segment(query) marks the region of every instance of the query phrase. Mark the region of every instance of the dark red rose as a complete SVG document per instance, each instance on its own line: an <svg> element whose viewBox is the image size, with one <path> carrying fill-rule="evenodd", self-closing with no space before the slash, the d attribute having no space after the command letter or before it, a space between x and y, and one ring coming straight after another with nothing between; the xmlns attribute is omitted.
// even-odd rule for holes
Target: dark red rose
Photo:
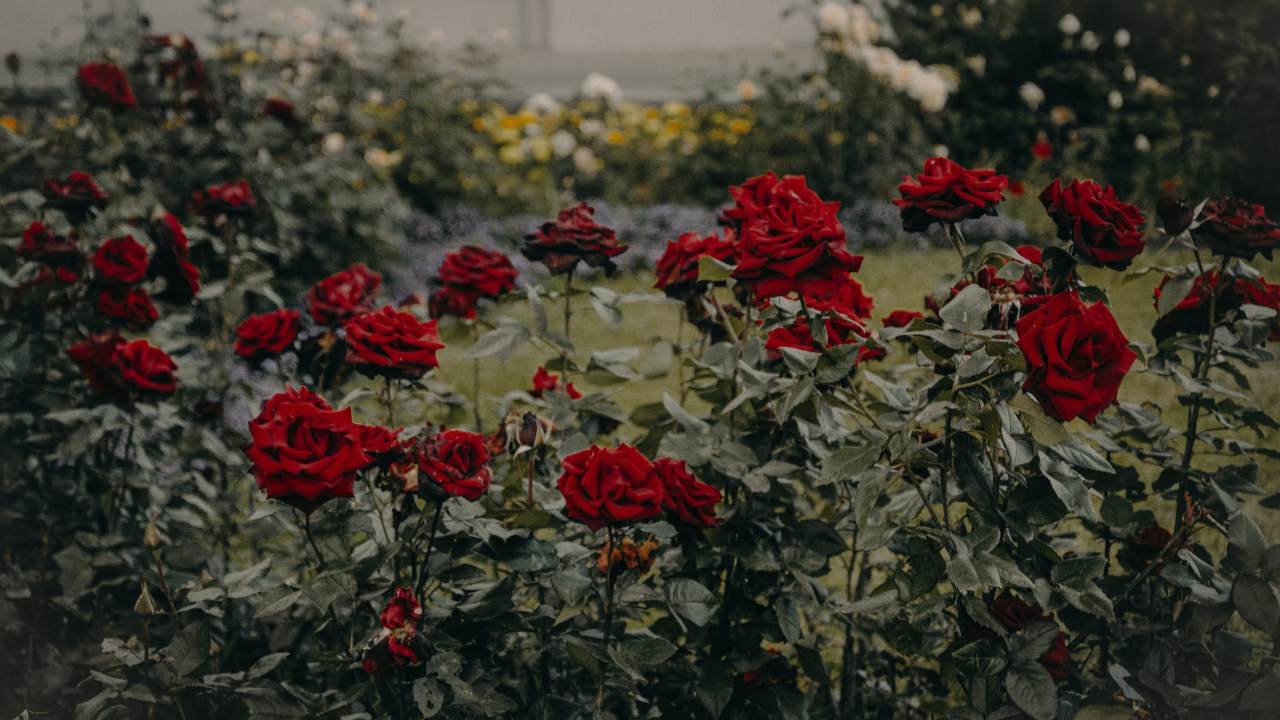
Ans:
<svg viewBox="0 0 1280 720"><path fill-rule="evenodd" d="M279 499L309 513L328 500L338 497L352 497L356 472L370 465L373 460L360 447L360 434L352 420L350 407L337 411L321 408L310 398L301 402L275 401L274 397L249 426L252 441L244 450L254 465L253 471L260 488L265 489L269 498Z"/></svg>
<svg viewBox="0 0 1280 720"><path fill-rule="evenodd" d="M1115 402L1120 384L1137 357L1107 307L1100 302L1088 307L1081 301L1076 290L1055 295L1016 323L1018 342L1029 367L1022 389L1037 399L1047 416L1066 422L1080 416L1092 425L1098 413Z"/></svg>
<svg viewBox="0 0 1280 720"><path fill-rule="evenodd" d="M1019 631L1027 624L1034 621L1054 621L1054 614L1043 614L1040 609L1025 602L1013 595L1006 592L987 607L993 618L1013 632ZM1065 641L1065 634L1060 632L1050 650L1040 657L1040 661L1054 679L1066 679L1066 674L1061 668L1070 658ZM968 638L971 642L984 639L995 639L997 636L995 632L971 620L967 632Z"/></svg>
<svg viewBox="0 0 1280 720"><path fill-rule="evenodd" d="M566 501L566 515L585 524L593 530L609 525L622 525L659 516L663 510L664 488L650 461L633 447L625 445L614 448L600 448L594 445L590 448L573 454L562 460L563 473L557 481L558 488Z"/></svg>
<svg viewBox="0 0 1280 720"><path fill-rule="evenodd" d="M248 357L281 353L294 342L300 330L299 311L281 309L270 313L252 315L240 324L236 330L238 338L234 345L235 352L242 356Z"/></svg>
<svg viewBox="0 0 1280 720"><path fill-rule="evenodd" d="M754 185L750 204L744 204L746 186L729 190L746 214L739 237L738 265L731 276L742 282L759 298L780 296L795 292L821 299L827 298L847 282L849 273L860 269L862 257L851 255L847 250L844 230L835 216L840 203L825 203L806 185L803 176L786 176L780 180L768 173L764 182Z"/></svg>
<svg viewBox="0 0 1280 720"><path fill-rule="evenodd" d="M1032 152L1035 157L1040 160L1048 160L1053 156L1054 150L1053 145L1044 140L1037 140L1032 147Z"/></svg>
<svg viewBox="0 0 1280 720"><path fill-rule="evenodd" d="M384 468L394 462L400 462L404 460L406 455L406 443L398 438L403 428L391 430L375 425L356 425L360 445L364 452L373 458L374 464Z"/></svg>
<svg viewBox="0 0 1280 720"><path fill-rule="evenodd" d="M299 123L293 105L285 100L277 98L268 98L265 103L263 109L263 113L268 117L275 118L287 126L293 126Z"/></svg>
<svg viewBox="0 0 1280 720"><path fill-rule="evenodd" d="M100 210L106 207L109 199L107 193L100 188L92 176L85 172L74 171L64 181L52 178L44 180L43 191L46 206L62 211L73 225L80 225L91 215L94 209Z"/></svg>
<svg viewBox="0 0 1280 720"><path fill-rule="evenodd" d="M564 387L559 375L549 373L543 367L539 367L532 378L533 390L529 392L530 396L541 400L544 392L549 390L566 392L572 400L577 400L583 397L581 393L575 389L572 383Z"/></svg>
<svg viewBox="0 0 1280 720"><path fill-rule="evenodd" d="M251 423L264 424L276 415L279 406L292 403L301 403L310 405L318 409L327 411L332 410L331 405L322 397L314 393L304 386L296 389L287 385L285 391L276 394L262 403L260 413Z"/></svg>
<svg viewBox="0 0 1280 720"><path fill-rule="evenodd" d="M743 674L743 679L746 684L753 685L763 685L766 678L762 678L762 674L760 670L752 670ZM773 656L778 656L779 654L777 650L769 647L766 651ZM779 678L769 675L766 680L775 681Z"/></svg>
<svg viewBox="0 0 1280 720"><path fill-rule="evenodd" d="M113 64L105 63L87 63L79 67L77 75L78 83L81 94L90 103L102 105L115 112L125 111L136 107L137 101L124 70Z"/></svg>
<svg viewBox="0 0 1280 720"><path fill-rule="evenodd" d="M1014 181L1010 181L1008 189L1011 195L1018 197L1023 197L1025 194L1025 185L1020 181L1012 180Z"/></svg>
<svg viewBox="0 0 1280 720"><path fill-rule="evenodd" d="M1176 236L1187 230L1195 219L1193 207L1184 199L1179 199L1168 196L1164 196L1157 201L1156 212L1162 223L1164 233L1171 236Z"/></svg>
<svg viewBox="0 0 1280 720"><path fill-rule="evenodd" d="M200 290L200 271L189 261L189 241L181 224L175 216L165 211L162 216L151 223L148 230L155 249L147 274L149 278L164 278L166 287L156 297L176 303L186 303L191 301Z"/></svg>
<svg viewBox="0 0 1280 720"><path fill-rule="evenodd" d="M35 221L24 230L22 240L14 253L20 257L52 266L71 268L79 264L80 254L77 242L77 237L74 233L69 237L59 237L48 227L39 221Z"/></svg>
<svg viewBox="0 0 1280 720"><path fill-rule="evenodd" d="M1040 657L1040 661L1045 667L1051 677L1056 680L1063 680L1067 678L1067 673L1061 668L1071 658L1066 641L1065 633L1060 631L1050 650Z"/></svg>
<svg viewBox="0 0 1280 720"><path fill-rule="evenodd" d="M428 312L432 318L439 318L447 315L472 320L476 318L477 305L480 295L454 286L446 285L437 289L431 296L428 302Z"/></svg>
<svg viewBox="0 0 1280 720"><path fill-rule="evenodd" d="M1129 537L1116 556L1125 567L1135 572L1139 572L1145 569L1151 563L1161 559L1162 553L1173 537L1171 532L1158 525L1154 525L1143 529ZM1164 566L1163 562L1153 570L1158 573ZM1186 542L1185 549L1191 549L1192 545ZM1172 552L1176 554L1177 550L1182 548L1171 548Z"/></svg>
<svg viewBox="0 0 1280 720"><path fill-rule="evenodd" d="M1139 227L1145 220L1143 214L1137 207L1119 201L1112 186L1103 187L1093 180L1074 180L1064 189L1056 179L1040 194L1040 200L1058 227L1058 238L1073 244L1078 257L1093 265L1124 271L1145 247Z"/></svg>
<svg viewBox="0 0 1280 720"><path fill-rule="evenodd" d="M900 310L895 310L886 317L881 320L885 328L907 328L916 319L921 319L926 318L924 314L916 311Z"/></svg>
<svg viewBox="0 0 1280 720"><path fill-rule="evenodd" d="M119 286L112 286L103 290L99 296L97 309L104 315L135 328L145 328L151 326L158 318L158 312L151 298L145 289Z"/></svg>
<svg viewBox="0 0 1280 720"><path fill-rule="evenodd" d="M617 268L611 258L625 251L628 247L618 245L616 235L613 229L600 225L593 220L595 210L584 203L580 203L576 206L562 210L555 221L546 222L535 232L526 236L521 247L521 253L531 261L542 262L553 275L570 273L581 259L590 267L604 267L607 275L611 275Z"/></svg>
<svg viewBox="0 0 1280 720"><path fill-rule="evenodd" d="M218 224L219 216L232 215L247 216L252 214L257 202L246 181L241 180L207 188L206 190L193 193L193 199L189 211L195 214L202 215L211 223Z"/></svg>
<svg viewBox="0 0 1280 720"><path fill-rule="evenodd" d="M419 467L419 483L429 480L450 496L459 496L475 502L488 492L492 477L490 458L483 435L459 430L447 430L435 435L428 436L419 441L414 449Z"/></svg>
<svg viewBox="0 0 1280 720"><path fill-rule="evenodd" d="M344 326L348 349L346 361L355 365L359 371L371 377L377 375L400 379L418 379L429 370L438 366L436 351L444 348L437 331L437 321L420 322L413 314L398 311L388 306L378 311L362 314L348 321Z"/></svg>
<svg viewBox="0 0 1280 720"><path fill-rule="evenodd" d="M417 626L423 614L420 604L409 587L398 587L392 600L385 606L380 618L382 629L372 641L372 645L362 658L362 668L369 674L378 674L393 666L414 664L425 660L429 650L418 632Z"/></svg>
<svg viewBox="0 0 1280 720"><path fill-rule="evenodd" d="M443 263L438 267L439 277L442 284L480 297L497 298L513 290L518 273L505 253L466 245L455 252L446 254Z"/></svg>
<svg viewBox="0 0 1280 720"><path fill-rule="evenodd" d="M848 278L834 293L825 300L816 300L811 307L816 307L825 303L854 319L863 320L868 319L872 316L875 306L874 298L866 293L862 284L854 278Z"/></svg>
<svg viewBox="0 0 1280 720"><path fill-rule="evenodd" d="M905 176L898 189L903 197L892 201L899 207L905 232L923 232L935 222L955 224L962 220L996 214L995 207L1003 198L1003 191L1008 188L1008 177L997 175L995 170L968 170L946 158L934 157L925 161L923 172L913 179Z"/></svg>
<svg viewBox="0 0 1280 720"><path fill-rule="evenodd" d="M1213 253L1251 260L1259 253L1271 261L1273 251L1280 242L1280 226L1267 218L1263 206L1251 204L1238 198L1227 197L1205 204L1202 210L1202 224L1193 232L1193 236L1205 243Z"/></svg>
<svg viewBox="0 0 1280 720"><path fill-rule="evenodd" d="M663 507L679 524L699 530L711 527L721 522L721 518L716 517L716 504L723 499L719 490L712 486L697 480L687 469L684 461L676 461L663 457L653 461L654 472L662 482L664 488Z"/></svg>
<svg viewBox="0 0 1280 720"><path fill-rule="evenodd" d="M93 390L100 394L113 396L118 395L125 390L122 379L113 363L116 348L126 343L115 329L101 335L89 335L86 340L68 348L67 353L78 365Z"/></svg>
<svg viewBox="0 0 1280 720"><path fill-rule="evenodd" d="M147 268L147 250L130 235L107 240L99 247L94 256L93 263L102 279L127 284L131 284L140 281L145 276Z"/></svg>
<svg viewBox="0 0 1280 720"><path fill-rule="evenodd" d="M810 312L815 315L824 312L835 312L845 316L824 318L827 338L826 348L857 342L872 336L871 330L854 317L858 309L843 305L838 294L827 300L809 298L807 302ZM770 331L766 344L770 359L778 360L781 356L780 349L787 347L814 352L820 352L811 334L808 317L803 313L789 326ZM886 357L887 353L883 347L864 347L859 352L858 362Z"/></svg>
<svg viewBox="0 0 1280 720"><path fill-rule="evenodd" d="M669 241L663 255L657 259L655 288L663 290L668 296L679 297L704 290L697 281L700 258L707 256L723 261L731 262L736 252L736 237L732 230L727 230L723 238L715 233L703 237L698 233L684 233L675 241Z"/></svg>
<svg viewBox="0 0 1280 720"><path fill-rule="evenodd" d="M1190 293L1168 313L1156 322L1157 331L1202 334L1209 332L1210 324L1210 305L1216 310L1214 321L1220 323L1227 314L1239 309L1244 303L1280 310L1280 285L1269 284L1263 276L1256 279L1239 278L1231 279L1218 291L1219 275L1216 270L1209 270L1202 276L1196 277ZM1155 305L1157 309L1162 290L1172 277L1166 276L1154 291ZM1280 320L1275 328L1268 339L1275 340L1280 339ZM1215 301L1210 298L1213 292L1219 292Z"/></svg>
<svg viewBox="0 0 1280 720"><path fill-rule="evenodd" d="M339 325L356 316L373 309L373 300L377 293L382 279L380 274L371 272L361 263L320 281L307 292L306 304L316 322L328 325Z"/></svg>

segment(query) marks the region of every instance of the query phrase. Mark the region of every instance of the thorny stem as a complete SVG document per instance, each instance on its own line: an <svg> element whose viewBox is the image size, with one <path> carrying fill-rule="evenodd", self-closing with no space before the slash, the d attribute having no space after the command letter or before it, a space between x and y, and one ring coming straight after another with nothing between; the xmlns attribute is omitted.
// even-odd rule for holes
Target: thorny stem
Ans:
<svg viewBox="0 0 1280 720"><path fill-rule="evenodd" d="M172 613L175 618L179 617L173 598L172 594L167 584L161 561L161 555L158 551L156 554L156 568L161 590L168 602Z"/></svg>
<svg viewBox="0 0 1280 720"><path fill-rule="evenodd" d="M687 314L686 306L682 305L679 310L679 322L677 330L676 345L677 352L682 356L684 352L683 339ZM678 361L678 378L681 391L680 399L682 406L687 396L689 389L686 383L683 356Z"/></svg>
<svg viewBox="0 0 1280 720"><path fill-rule="evenodd" d="M1206 379L1212 361L1216 328L1218 323L1216 315L1217 301L1225 282L1225 274L1230 255L1224 255L1219 266L1213 290L1210 294L1209 333L1205 355L1198 361L1195 375L1198 380ZM1198 392L1193 395L1192 403L1189 409L1188 424L1182 466L1184 470L1189 469L1194 453L1194 447L1198 433L1198 423L1202 393ZM1197 263L1201 269L1201 278L1205 275L1197 251Z"/></svg>
<svg viewBox="0 0 1280 720"><path fill-rule="evenodd" d="M571 301L572 292L573 266L565 276L564 303L563 315L564 321L564 334L567 341L570 337L570 328L572 312ZM567 388L569 367L567 350L562 348L561 353L561 366L562 380Z"/></svg>
<svg viewBox="0 0 1280 720"><path fill-rule="evenodd" d="M426 584L429 572L429 563L444 503L443 501L438 501L432 524L424 559L422 565L422 571L419 577L417 587L415 593L415 597L421 598L423 592Z"/></svg>
<svg viewBox="0 0 1280 720"><path fill-rule="evenodd" d="M384 406L385 412L384 425L389 429L394 423L394 385L392 379L388 376L384 376L384 390L382 399Z"/></svg>
<svg viewBox="0 0 1280 720"><path fill-rule="evenodd" d="M319 547L314 540L311 530L310 523L311 513L305 513L304 532L311 546L317 557L318 563L317 570L325 568L325 561Z"/></svg>
<svg viewBox="0 0 1280 720"><path fill-rule="evenodd" d="M946 419L943 443L943 451L944 461L940 469L941 491L945 528L949 533L952 528L949 507L949 492L947 480L948 474L948 465L951 455L950 450L952 430L952 412L948 409Z"/></svg>
<svg viewBox="0 0 1280 720"><path fill-rule="evenodd" d="M744 316L745 320L741 337L735 339L739 340L739 345L736 359L733 370L731 382L731 391L732 395L731 400L736 398L738 393L738 385L737 380L739 372L739 366L745 350L745 345L748 334L747 330L750 324L750 312L748 303L744 303L744 308L745 312ZM730 429L730 439L732 440L735 429L735 420L736 409L729 413Z"/></svg>
<svg viewBox="0 0 1280 720"><path fill-rule="evenodd" d="M604 651L607 656L609 645L614 609L613 597L614 579L612 551L615 543L614 528L610 525L607 529L606 560L606 598L603 635L604 643ZM601 667L598 682L596 701L596 710L600 712L603 708L606 671L604 667Z"/></svg>
<svg viewBox="0 0 1280 720"><path fill-rule="evenodd" d="M962 260L965 258L965 241L962 233L957 223L942 223L945 233L960 256Z"/></svg>
<svg viewBox="0 0 1280 720"><path fill-rule="evenodd" d="M529 461L527 482L528 488L527 507L532 509L534 501L534 481L536 458L535 451L529 451Z"/></svg>
<svg viewBox="0 0 1280 720"><path fill-rule="evenodd" d="M731 321L728 314L724 309L712 290L708 294L717 310L717 315L726 329L731 339L735 343L739 341L738 333L733 329ZM744 336L745 334L745 324L744 326Z"/></svg>
<svg viewBox="0 0 1280 720"><path fill-rule="evenodd" d="M921 481L907 463L902 466L903 475L911 482L933 521L939 527L949 531L950 529L949 525L944 525L934 509L932 503L924 492Z"/></svg>
<svg viewBox="0 0 1280 720"><path fill-rule="evenodd" d="M484 432L480 407L481 402L480 383L480 358L473 359L473 401L474 417L477 433L484 434Z"/></svg>

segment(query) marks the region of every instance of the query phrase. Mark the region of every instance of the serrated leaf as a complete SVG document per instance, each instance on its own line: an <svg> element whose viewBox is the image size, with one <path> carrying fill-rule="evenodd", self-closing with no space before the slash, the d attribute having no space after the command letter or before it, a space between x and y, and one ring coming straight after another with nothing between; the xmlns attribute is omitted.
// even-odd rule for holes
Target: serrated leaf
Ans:
<svg viewBox="0 0 1280 720"><path fill-rule="evenodd" d="M1006 677L1006 688L1012 701L1023 711L1036 720L1054 720L1057 716L1057 696L1055 683L1045 668L1036 659L1023 659L1010 664Z"/></svg>
<svg viewBox="0 0 1280 720"><path fill-rule="evenodd" d="M1195 283L1195 278L1184 276L1176 276L1170 278L1160 290L1157 306L1158 317L1163 317L1169 313L1191 293Z"/></svg>
<svg viewBox="0 0 1280 720"><path fill-rule="evenodd" d="M971 334L981 331L985 326L992 303L989 292L976 284L972 284L967 286L940 310L939 315L950 326L962 332Z"/></svg>
<svg viewBox="0 0 1280 720"><path fill-rule="evenodd" d="M953 656L958 667L966 673L982 677L991 677L1001 672L1007 665L1006 653L995 640L986 639L970 643L957 650Z"/></svg>
<svg viewBox="0 0 1280 720"><path fill-rule="evenodd" d="M733 677L726 668L717 662L705 662L699 670L695 683L695 687L699 699L704 707L713 719L718 719L723 713L733 695Z"/></svg>
<svg viewBox="0 0 1280 720"><path fill-rule="evenodd" d="M716 611L717 607L714 594L698 582L688 578L675 578L666 582L663 588L664 597L671 610L700 627L706 625Z"/></svg>
<svg viewBox="0 0 1280 720"><path fill-rule="evenodd" d="M1012 635L1009 641L1009 650L1011 657L1015 660L1033 660L1039 658L1050 650L1061 631L1057 623L1048 621L1034 621L1026 624L1019 632Z"/></svg>
<svg viewBox="0 0 1280 720"><path fill-rule="evenodd" d="M412 693L414 701L424 718L434 717L441 709L444 703L444 691L433 677L419 679L413 683Z"/></svg>
<svg viewBox="0 0 1280 720"><path fill-rule="evenodd" d="M180 678L192 673L210 657L210 638L208 626L202 622L196 622L183 629L173 640L168 649L168 654L172 657L174 665L174 671Z"/></svg>
<svg viewBox="0 0 1280 720"><path fill-rule="evenodd" d="M798 608L795 598L790 595L780 595L774 603L776 617L780 628L787 642L794 643L799 639L801 632L801 626Z"/></svg>
<svg viewBox="0 0 1280 720"><path fill-rule="evenodd" d="M672 417L689 431L701 434L708 432L710 427L706 422L694 416L683 408L678 401L669 394L664 392L663 397L663 406Z"/></svg>
<svg viewBox="0 0 1280 720"><path fill-rule="evenodd" d="M1231 592L1231 599L1242 618L1250 624L1269 635L1273 633L1280 618L1280 602L1270 584L1247 575L1237 577Z"/></svg>
<svg viewBox="0 0 1280 720"><path fill-rule="evenodd" d="M266 655L259 659L246 673L246 679L253 680L264 676L276 669L290 654L286 652L282 652Z"/></svg>
<svg viewBox="0 0 1280 720"><path fill-rule="evenodd" d="M873 443L859 446L846 446L838 450L822 462L822 468L818 482L819 486L833 483L848 479L870 468L880 456L882 449L881 445Z"/></svg>

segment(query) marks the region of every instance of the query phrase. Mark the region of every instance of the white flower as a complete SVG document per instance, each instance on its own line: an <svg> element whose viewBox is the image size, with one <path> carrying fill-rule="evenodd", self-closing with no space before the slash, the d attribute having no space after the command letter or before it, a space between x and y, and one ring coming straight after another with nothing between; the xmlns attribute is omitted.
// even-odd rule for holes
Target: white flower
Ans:
<svg viewBox="0 0 1280 720"><path fill-rule="evenodd" d="M966 59L965 63L978 77L982 77L985 75L986 63L986 59L984 55L979 54Z"/></svg>
<svg viewBox="0 0 1280 720"><path fill-rule="evenodd" d="M302 7L297 7L292 13L292 19L295 25L304 29L309 29L314 27L317 23L317 18L314 13L307 9Z"/></svg>
<svg viewBox="0 0 1280 720"><path fill-rule="evenodd" d="M1074 14L1068 13L1061 18L1058 24L1060 31L1068 35L1073 35L1082 29L1082 23Z"/></svg>
<svg viewBox="0 0 1280 720"><path fill-rule="evenodd" d="M577 145L576 141L572 134L565 130L560 130L550 137L551 146L554 152L557 157L566 157L573 153Z"/></svg>
<svg viewBox="0 0 1280 720"><path fill-rule="evenodd" d="M982 22L983 18L981 11L977 8L971 8L961 13L961 21L964 26L970 28L977 26Z"/></svg>
<svg viewBox="0 0 1280 720"><path fill-rule="evenodd" d="M328 94L316 100L315 105L316 109L325 112L333 113L339 109L339 104L336 98L332 94Z"/></svg>
<svg viewBox="0 0 1280 720"><path fill-rule="evenodd" d="M738 83L737 90L739 97L744 101L750 101L755 99L758 95L758 89L754 82L748 79L743 79Z"/></svg>
<svg viewBox="0 0 1280 720"><path fill-rule="evenodd" d="M890 81L894 88L900 91L904 91L912 85L918 75L923 72L923 68L918 61L910 60L901 63L896 69L890 77Z"/></svg>
<svg viewBox="0 0 1280 720"><path fill-rule="evenodd" d="M1135 149L1141 152L1148 152L1151 148L1151 144L1148 138L1143 134L1139 134L1134 141L1134 145Z"/></svg>
<svg viewBox="0 0 1280 720"><path fill-rule="evenodd" d="M1025 82L1019 89L1019 94L1022 100L1028 104L1034 111L1045 99L1045 93L1039 86L1032 82Z"/></svg>
<svg viewBox="0 0 1280 720"><path fill-rule="evenodd" d="M1130 44L1132 39L1131 34L1128 30L1121 28L1116 31L1113 39L1117 47L1124 48Z"/></svg>
<svg viewBox="0 0 1280 720"><path fill-rule="evenodd" d="M361 22L365 24L373 24L377 18L375 13L373 12L368 3L362 0L358 0L352 4L350 9L352 14Z"/></svg>
<svg viewBox="0 0 1280 720"><path fill-rule="evenodd" d="M1124 99L1122 93L1117 90L1112 90L1108 95L1108 103L1111 108L1118 110L1124 105Z"/></svg>
<svg viewBox="0 0 1280 720"><path fill-rule="evenodd" d="M945 107L948 93L954 88L942 75L932 69L926 69L914 75L906 89L907 95L920 102L922 108L927 112L938 112Z"/></svg>
<svg viewBox="0 0 1280 720"><path fill-rule="evenodd" d="M948 146L942 144L934 145L933 152L935 157L945 158L949 158L949 150Z"/></svg>
<svg viewBox="0 0 1280 720"><path fill-rule="evenodd" d="M385 168L393 166L399 163L402 159L402 153L399 151L388 152L379 148L370 147L366 150L365 157L365 161L371 166L379 168Z"/></svg>
<svg viewBox="0 0 1280 720"><path fill-rule="evenodd" d="M246 74L242 76L240 84L243 91L247 93L252 93L257 85L257 79L256 75Z"/></svg>
<svg viewBox="0 0 1280 720"><path fill-rule="evenodd" d="M1101 46L1102 42L1093 31L1085 31L1080 38L1081 47L1090 52L1096 51Z"/></svg>
<svg viewBox="0 0 1280 720"><path fill-rule="evenodd" d="M339 152L344 147L345 139L341 133L336 132L332 132L325 135L322 144L325 152L331 154Z"/></svg>
<svg viewBox="0 0 1280 720"><path fill-rule="evenodd" d="M1126 66L1123 72L1123 77L1126 81L1131 82L1135 81L1137 77L1136 75L1136 71L1133 65L1126 65Z"/></svg>
<svg viewBox="0 0 1280 720"><path fill-rule="evenodd" d="M560 103L547 93L536 93L525 100L521 108L539 114L555 114L561 111L562 107Z"/></svg>
<svg viewBox="0 0 1280 720"><path fill-rule="evenodd" d="M1207 94L1209 98L1216 98L1220 93L1220 89L1218 85L1212 85L1207 88Z"/></svg>
<svg viewBox="0 0 1280 720"><path fill-rule="evenodd" d="M323 46L323 37L318 33L313 31L303 35L300 41L303 46L313 50Z"/></svg>
<svg viewBox="0 0 1280 720"><path fill-rule="evenodd" d="M445 37L443 31L436 29L429 34L427 38L428 43L433 44L439 44L443 42Z"/></svg>
<svg viewBox="0 0 1280 720"><path fill-rule="evenodd" d="M572 154L574 166L581 173L589 177L593 177L596 173L598 169L596 159L591 149L587 147L578 147Z"/></svg>
<svg viewBox="0 0 1280 720"><path fill-rule="evenodd" d="M879 26L872 18L869 12L862 5L853 5L849 11L847 32L851 40L859 44L866 44L875 41L879 35Z"/></svg>
<svg viewBox="0 0 1280 720"><path fill-rule="evenodd" d="M523 130L526 135L530 137L540 136L544 134L545 130L543 126L536 122L530 122L524 125Z"/></svg>
<svg viewBox="0 0 1280 720"><path fill-rule="evenodd" d="M842 34L846 31L849 25L849 13L846 8L834 2L827 2L820 9L818 15L818 24L823 31L831 33Z"/></svg>
<svg viewBox="0 0 1280 720"><path fill-rule="evenodd" d="M300 81L305 81L317 73L318 67L314 64L308 61L301 62L297 69L297 76Z"/></svg>
<svg viewBox="0 0 1280 720"><path fill-rule="evenodd" d="M504 28L501 28L494 32L494 41L503 45L510 43L511 39L512 39L510 31Z"/></svg>
<svg viewBox="0 0 1280 720"><path fill-rule="evenodd" d="M607 129L605 123L598 119L591 118L583 120L579 126L579 130L585 138L598 137L605 135Z"/></svg>
<svg viewBox="0 0 1280 720"><path fill-rule="evenodd" d="M887 77L895 73L901 62L893 49L886 47L863 47L862 59L870 72L882 77Z"/></svg>
<svg viewBox="0 0 1280 720"><path fill-rule="evenodd" d="M272 24L281 24L284 20L284 15L283 11L277 9L272 11L269 16L269 19Z"/></svg>
<svg viewBox="0 0 1280 720"><path fill-rule="evenodd" d="M618 84L613 80L597 72L591 72L585 80L582 87L582 93L584 97L604 100L614 107L622 102L623 94Z"/></svg>

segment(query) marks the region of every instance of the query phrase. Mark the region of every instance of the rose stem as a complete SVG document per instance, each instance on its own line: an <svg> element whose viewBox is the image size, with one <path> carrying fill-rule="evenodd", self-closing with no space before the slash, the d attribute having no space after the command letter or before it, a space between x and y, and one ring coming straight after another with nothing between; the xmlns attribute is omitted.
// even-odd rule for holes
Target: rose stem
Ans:
<svg viewBox="0 0 1280 720"><path fill-rule="evenodd" d="M564 292L565 298L563 313L564 321L564 334L567 342L570 337L570 325L572 313L571 301L573 272L577 264L571 267L565 277L565 288ZM567 388L569 367L567 361L568 356L567 350L562 348L561 355L561 366L562 380Z"/></svg>
<svg viewBox="0 0 1280 720"><path fill-rule="evenodd" d="M604 641L604 652L607 657L614 609L613 604L613 591L614 581L612 552L614 545L614 529L610 524L607 528L606 561L606 599L603 635ZM596 709L600 712L603 708L606 670L602 665L599 675L596 702Z"/></svg>
<svg viewBox="0 0 1280 720"><path fill-rule="evenodd" d="M811 312L807 304L804 293L797 293L799 297L802 309L811 337L811 342L818 352L823 352L824 348L819 345L814 332L814 320Z"/></svg>
<svg viewBox="0 0 1280 720"><path fill-rule="evenodd" d="M484 434L480 404L481 406L480 381L480 359L476 357L473 361L473 405L476 433ZM474 322L471 326L471 332L473 343L478 339L478 327Z"/></svg>
<svg viewBox="0 0 1280 720"><path fill-rule="evenodd" d="M965 257L964 243L964 239L957 223L943 223L944 231L963 261Z"/></svg>
<svg viewBox="0 0 1280 720"><path fill-rule="evenodd" d="M1218 297L1224 285L1226 268L1230 259L1230 255L1224 255L1219 266L1214 287L1210 293L1210 304L1208 338L1205 354L1197 365L1195 375L1198 380L1206 379L1211 365L1214 348L1214 338L1217 325L1216 311ZM1188 420L1185 445L1181 466L1184 471L1189 470L1194 453L1194 447L1198 434L1198 422L1201 404L1202 392L1193 393L1191 405L1188 410ZM1184 509L1178 506L1175 519L1175 529L1181 525ZM1196 256L1202 279L1206 276L1197 251ZM1182 505L1185 495L1181 495L1177 504Z"/></svg>
<svg viewBox="0 0 1280 720"><path fill-rule="evenodd" d="M325 568L325 562L320 549L315 542L311 531L310 524L311 512L305 513L304 531L311 546L317 557L318 563L317 570Z"/></svg>
<svg viewBox="0 0 1280 720"><path fill-rule="evenodd" d="M385 425L389 430L394 423L394 386L390 375L384 377L384 395L383 399L386 412L385 415Z"/></svg>
<svg viewBox="0 0 1280 720"><path fill-rule="evenodd" d="M441 499L437 504L433 519L426 550L422 565L422 571L418 580L418 585L416 589L415 596L420 597L424 591L429 571L429 563L443 507L444 502Z"/></svg>
<svg viewBox="0 0 1280 720"><path fill-rule="evenodd" d="M169 603L172 613L175 618L179 618L178 612L165 577L161 561L161 552L157 549L156 556L156 567L161 590Z"/></svg>
<svg viewBox="0 0 1280 720"><path fill-rule="evenodd" d="M679 355L683 355L684 351L683 344L683 336L686 322L687 310L685 306L681 305L679 309L679 321L676 340L676 351ZM684 377L684 371L683 358L681 358L678 364L678 378L681 391L680 399L682 405L687 397L688 389Z"/></svg>
<svg viewBox="0 0 1280 720"><path fill-rule="evenodd" d="M528 490L527 507L531 509L533 507L534 499L533 493L534 489L534 480L536 457L533 450L529 450L530 456L528 474Z"/></svg>

